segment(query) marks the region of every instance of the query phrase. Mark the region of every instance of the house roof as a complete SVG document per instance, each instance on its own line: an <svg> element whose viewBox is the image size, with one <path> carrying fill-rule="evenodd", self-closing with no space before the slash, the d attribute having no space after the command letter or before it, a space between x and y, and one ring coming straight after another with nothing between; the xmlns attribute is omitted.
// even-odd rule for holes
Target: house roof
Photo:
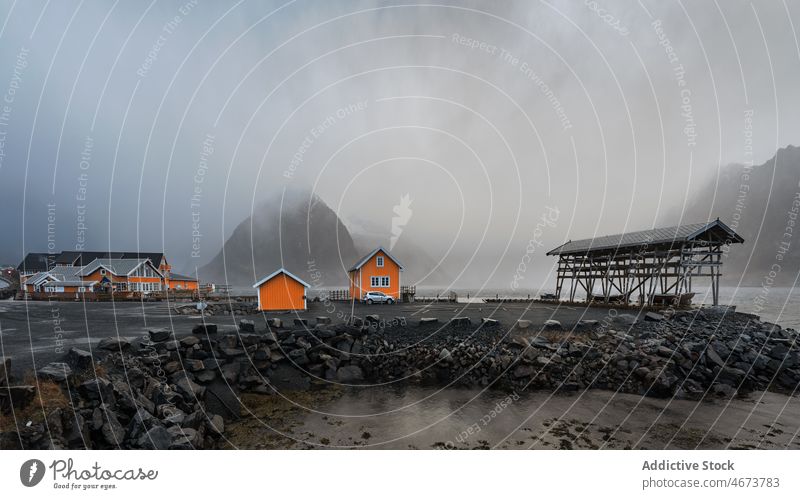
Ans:
<svg viewBox="0 0 800 499"><path fill-rule="evenodd" d="M253 285L253 288L257 288L277 275L282 273L288 276L301 284L306 288L310 288L310 285L295 275L283 268L280 268L271 274L265 277Z"/></svg>
<svg viewBox="0 0 800 499"><path fill-rule="evenodd" d="M66 280L69 278L75 277L80 272L83 267L77 266L56 266L47 272L54 277L59 280Z"/></svg>
<svg viewBox="0 0 800 499"><path fill-rule="evenodd" d="M32 275L25 281L25 285L31 285L35 286L37 285L48 277L49 277L55 280L56 279L53 275L46 271L42 271Z"/></svg>
<svg viewBox="0 0 800 499"><path fill-rule="evenodd" d="M164 253L154 252L128 252L120 251L116 252L104 251L63 251L55 257L55 264L82 265L86 265L92 262L96 259L131 259L135 260L150 259L157 268L164 257Z"/></svg>
<svg viewBox="0 0 800 499"><path fill-rule="evenodd" d="M92 262L81 269L77 274L79 276L85 276L90 274L102 267L116 275L121 276L125 276L129 275L141 265L147 262L152 263L149 259L97 259ZM161 274L156 268L156 271L160 276Z"/></svg>
<svg viewBox="0 0 800 499"><path fill-rule="evenodd" d="M63 281L55 281L52 283L47 283L46 285L70 286L81 287L87 287L96 285L99 281L92 281L70 280Z"/></svg>
<svg viewBox="0 0 800 499"><path fill-rule="evenodd" d="M148 259L152 262L155 267L159 267L161 263L164 258L164 252L125 252L118 258L127 259Z"/></svg>
<svg viewBox="0 0 800 499"><path fill-rule="evenodd" d="M402 264L394 257L383 247L379 247L360 260L348 270L349 272L357 270L360 268L375 255L379 252L383 252L386 256L396 263L401 271L403 268Z"/></svg>
<svg viewBox="0 0 800 499"><path fill-rule="evenodd" d="M21 272L39 272L49 270L49 263L48 259L52 259L56 256L45 253L28 253L20 264L18 265L17 270Z"/></svg>
<svg viewBox="0 0 800 499"><path fill-rule="evenodd" d="M634 248L640 248L644 246L660 246L693 241L715 243L743 243L744 239L718 219L710 222L690 224L670 227L631 232L574 241L570 241L549 251L546 255L560 255L595 252Z"/></svg>
<svg viewBox="0 0 800 499"><path fill-rule="evenodd" d="M199 279L192 277L170 272L170 276L169 279L171 280L192 281L196 281Z"/></svg>

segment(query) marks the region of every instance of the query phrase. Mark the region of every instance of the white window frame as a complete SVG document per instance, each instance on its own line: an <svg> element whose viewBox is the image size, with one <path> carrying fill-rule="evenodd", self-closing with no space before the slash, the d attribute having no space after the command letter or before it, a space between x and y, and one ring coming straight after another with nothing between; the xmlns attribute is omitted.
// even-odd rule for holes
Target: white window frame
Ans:
<svg viewBox="0 0 800 499"><path fill-rule="evenodd" d="M370 276L370 288L391 288L391 281L390 276Z"/></svg>
<svg viewBox="0 0 800 499"><path fill-rule="evenodd" d="M380 268L384 267L384 257L382 256L377 256L376 259L376 266Z"/></svg>

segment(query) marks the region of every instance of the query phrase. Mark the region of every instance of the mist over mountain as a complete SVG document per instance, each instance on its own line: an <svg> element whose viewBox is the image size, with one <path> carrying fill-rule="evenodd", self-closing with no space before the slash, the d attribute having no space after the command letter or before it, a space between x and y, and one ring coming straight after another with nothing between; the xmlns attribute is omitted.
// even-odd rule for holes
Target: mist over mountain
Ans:
<svg viewBox="0 0 800 499"><path fill-rule="evenodd" d="M723 281L728 284L791 286L794 282L800 268L800 232L795 224L800 210L800 148L791 145L777 151L775 156L763 164L756 166L736 164L722 168L719 174L703 183L697 191L691 194L686 208L682 213L678 210L673 211L663 222L670 224L698 222L718 217L746 240L743 245L732 245L724 261L723 272Z"/></svg>
<svg viewBox="0 0 800 499"><path fill-rule="evenodd" d="M346 270L359 257L348 231L337 215L319 197L300 190L286 190L284 195L262 202L255 208L253 213L239 224L224 244L222 250L206 265L199 270L199 277L204 282L225 283L238 286L251 285L259 279L283 267L314 286L346 287Z"/></svg>

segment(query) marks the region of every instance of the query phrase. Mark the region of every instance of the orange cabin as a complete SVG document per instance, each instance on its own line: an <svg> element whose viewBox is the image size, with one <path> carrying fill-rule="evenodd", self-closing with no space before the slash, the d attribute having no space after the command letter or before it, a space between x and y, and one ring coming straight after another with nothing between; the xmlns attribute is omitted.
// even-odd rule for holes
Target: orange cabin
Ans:
<svg viewBox="0 0 800 499"><path fill-rule="evenodd" d="M165 284L167 289L184 290L198 290L198 280L192 277L173 273L169 273L165 279Z"/></svg>
<svg viewBox="0 0 800 499"><path fill-rule="evenodd" d="M400 301L400 274L404 268L385 248L379 247L358 262L348 271L350 284L350 296L355 299L362 300L365 293L372 291L378 291L393 297L396 301Z"/></svg>
<svg viewBox="0 0 800 499"><path fill-rule="evenodd" d="M311 286L291 273L282 268L252 285L257 289L258 297L258 310L263 311L307 310L307 301L306 290Z"/></svg>

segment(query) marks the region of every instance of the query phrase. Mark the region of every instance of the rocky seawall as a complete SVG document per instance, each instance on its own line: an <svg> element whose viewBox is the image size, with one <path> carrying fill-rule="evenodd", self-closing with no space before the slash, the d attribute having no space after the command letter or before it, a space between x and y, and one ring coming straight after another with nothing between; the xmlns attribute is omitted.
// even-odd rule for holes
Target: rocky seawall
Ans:
<svg viewBox="0 0 800 499"><path fill-rule="evenodd" d="M133 448L188 449L217 447L226 423L241 416L241 394L309 390L330 386L399 383L462 387L491 387L507 391L544 390L552 392L575 392L594 388L650 396L694 399L743 396L755 390L769 390L793 395L800 386L800 349L797 332L726 308L629 315L610 310L605 320L580 322L568 330L554 320L538 325L523 321L506 325L493 320L457 317L444 324L434 319L382 318L374 314L347 324L333 324L324 316L315 321L270 319L262 326L243 319L236 329L225 330L207 322L196 326L190 335L177 338L167 329L148 331L137 342L112 337L100 342L92 353L72 348L62 363L52 363L38 370L36 383L8 379L10 359L4 359L0 387L4 424L0 431L0 448ZM46 401L37 390L50 386L53 391ZM47 405L62 395L62 404Z"/></svg>

